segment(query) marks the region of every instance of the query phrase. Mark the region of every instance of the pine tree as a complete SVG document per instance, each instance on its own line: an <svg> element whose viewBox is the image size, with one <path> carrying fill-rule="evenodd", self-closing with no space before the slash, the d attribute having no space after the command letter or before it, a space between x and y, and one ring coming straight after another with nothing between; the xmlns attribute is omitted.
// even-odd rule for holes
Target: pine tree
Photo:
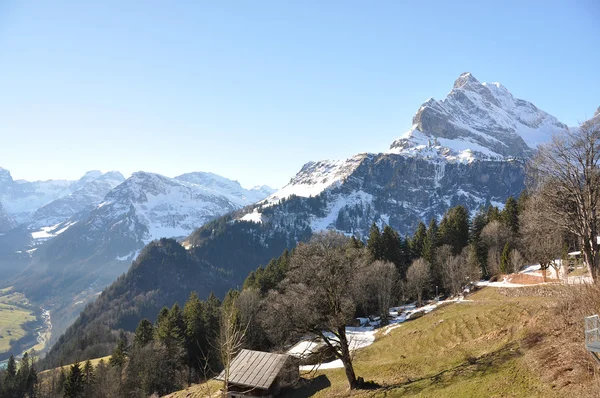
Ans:
<svg viewBox="0 0 600 398"><path fill-rule="evenodd" d="M462 206L456 206L448 211L444 216L439 227L439 246L446 244L452 246L452 255L458 255L469 242L469 215L467 209Z"/></svg>
<svg viewBox="0 0 600 398"><path fill-rule="evenodd" d="M63 367L61 365L60 370L59 376L58 378L56 387L56 391L58 394L62 394L64 392L64 388L66 383L67 376L66 375Z"/></svg>
<svg viewBox="0 0 600 398"><path fill-rule="evenodd" d="M382 255L382 259L386 260L390 262L397 263L400 261L400 236L393 228L388 225L386 225L383 230L381 237Z"/></svg>
<svg viewBox="0 0 600 398"><path fill-rule="evenodd" d="M120 338L118 343L109 360L109 364L114 367L121 369L124 365L126 360L127 354L127 346L125 338Z"/></svg>
<svg viewBox="0 0 600 398"><path fill-rule="evenodd" d="M85 363L83 370L84 395L86 397L91 396L95 390L96 379L95 377L93 365L92 365L90 360L88 359Z"/></svg>
<svg viewBox="0 0 600 398"><path fill-rule="evenodd" d="M382 241L382 236L379 228L374 222L370 229L369 237L367 241L367 248L375 260L379 260L383 259L384 252Z"/></svg>
<svg viewBox="0 0 600 398"><path fill-rule="evenodd" d="M221 313L220 307L221 303L219 299L211 292L205 303L204 319L203 319L206 338L210 341L217 341L219 330L219 325ZM220 360L218 350L211 350L209 353L209 368L214 369L218 368Z"/></svg>
<svg viewBox="0 0 600 398"><path fill-rule="evenodd" d="M432 218L427 229L427 230L423 246L422 256L429 264L433 264L435 259L436 249L438 246L438 228L437 221L433 218Z"/></svg>
<svg viewBox="0 0 600 398"><path fill-rule="evenodd" d="M522 191L517 200L517 209L519 214L520 214L524 211L526 204L527 203L529 199L529 195L527 191L525 190L523 191Z"/></svg>
<svg viewBox="0 0 600 398"><path fill-rule="evenodd" d="M443 277L441 269L436 260L436 253L439 241L437 221L433 217L429 224L423 247L423 258L428 264L430 268L430 272L432 287L432 289L438 290L443 284Z"/></svg>
<svg viewBox="0 0 600 398"><path fill-rule="evenodd" d="M481 233L487 224L487 217L482 208L480 209L472 221L470 231L470 242L477 262L481 270L481 274L482 278L487 279L490 277L487 267L487 248L481 237Z"/></svg>
<svg viewBox="0 0 600 398"><path fill-rule="evenodd" d="M17 373L17 369L16 362L13 354L9 358L6 369L7 373L7 379L11 380L15 380L14 379Z"/></svg>
<svg viewBox="0 0 600 398"><path fill-rule="evenodd" d="M94 383L95 382L95 378L93 366L88 358L85 363L84 365L83 372L83 380L85 384L89 385Z"/></svg>
<svg viewBox="0 0 600 398"><path fill-rule="evenodd" d="M64 386L64 398L77 398L84 397L85 386L84 383L84 378L79 362L76 362L71 366L69 375L66 379Z"/></svg>
<svg viewBox="0 0 600 398"><path fill-rule="evenodd" d="M519 213L517 201L511 196L506 200L504 209L501 214L501 219L503 224L511 231L513 235L517 236L519 233Z"/></svg>
<svg viewBox="0 0 600 398"><path fill-rule="evenodd" d="M7 397L12 397L16 395L18 387L17 379L16 374L17 376L17 368L15 359L12 354L9 358L7 365L6 370L4 381L4 392Z"/></svg>
<svg viewBox="0 0 600 398"><path fill-rule="evenodd" d="M17 371L17 375L15 379L15 390L24 395L26 390L28 390L29 374L31 367L28 353L25 353L19 364L19 370Z"/></svg>
<svg viewBox="0 0 600 398"><path fill-rule="evenodd" d="M410 247L411 261L415 259L423 257L423 250L427 232L427 227L423 222L419 222L417 228L413 237L410 241Z"/></svg>
<svg viewBox="0 0 600 398"><path fill-rule="evenodd" d="M502 220L501 214L498 208L498 207L493 206L489 206L486 215L487 223L489 223L493 221L497 221L501 222Z"/></svg>
<svg viewBox="0 0 600 398"><path fill-rule="evenodd" d="M183 314L185 325L185 342L187 359L187 363L189 368L188 377L188 386L192 381L193 371L199 372L203 368L210 346L206 338L206 334L204 326L204 321L205 311L203 303L193 291L184 306Z"/></svg>
<svg viewBox="0 0 600 398"><path fill-rule="evenodd" d="M140 348L145 346L153 341L154 335L154 328L151 322L147 319L142 319L139 323L135 331L134 338L134 346Z"/></svg>
<svg viewBox="0 0 600 398"><path fill-rule="evenodd" d="M510 269L510 247L509 243L506 243L502 252L501 258L500 269L501 273L506 274Z"/></svg>

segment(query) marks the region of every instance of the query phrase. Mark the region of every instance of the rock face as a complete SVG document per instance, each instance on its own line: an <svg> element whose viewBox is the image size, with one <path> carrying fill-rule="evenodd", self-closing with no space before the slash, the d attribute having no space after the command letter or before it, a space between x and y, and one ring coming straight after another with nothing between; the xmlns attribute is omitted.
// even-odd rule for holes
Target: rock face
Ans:
<svg viewBox="0 0 600 398"><path fill-rule="evenodd" d="M306 166L288 186L237 218L241 221L260 222L265 233L294 228L296 236L307 229L314 232L327 229L334 229L366 239L372 223L391 226L402 234L413 233L418 223L439 217L451 207L462 205L473 212L482 206L491 205L502 206L509 196L517 196L524 188L523 160L472 161L468 163L437 161L388 153L384 154L367 154L352 158L346 164L338 164L334 172L340 177L333 182L323 175L326 170L333 171L329 163L323 163L319 170L313 168L314 164L308 165L321 179L312 180L306 173ZM307 181L328 186L319 193L310 192ZM253 213L253 219L246 216ZM281 204L280 199L287 199Z"/></svg>
<svg viewBox="0 0 600 398"><path fill-rule="evenodd" d="M2 203L0 203L0 233L2 233L6 232L10 230L16 226L16 224L12 218L4 209L2 205Z"/></svg>
<svg viewBox="0 0 600 398"><path fill-rule="evenodd" d="M464 73L455 82L453 88L445 99L438 101L431 98L420 107L413 119L413 126L408 132L392 143L390 151L410 155L420 154L426 156L436 155L455 160L467 161L477 159L528 158L539 143L547 142L552 134L566 131L568 127L560 122L554 117L539 109L531 103L514 97L501 83L481 83L469 73Z"/></svg>

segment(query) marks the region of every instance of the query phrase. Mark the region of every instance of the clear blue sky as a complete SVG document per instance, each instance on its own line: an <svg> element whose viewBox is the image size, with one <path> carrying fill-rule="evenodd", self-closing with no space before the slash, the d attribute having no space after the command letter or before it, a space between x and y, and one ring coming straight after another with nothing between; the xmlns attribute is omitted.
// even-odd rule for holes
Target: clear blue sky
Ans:
<svg viewBox="0 0 600 398"><path fill-rule="evenodd" d="M551 1L271 1L0 1L0 166L11 170L14 177L30 179L77 178L89 169L118 170L126 174L142 169L171 176L190 171L211 171L240 181L243 185L268 184L281 187L309 160L346 158L356 153L385 151L395 138L407 130L419 105L430 97L443 98L461 72L470 71L481 81L499 81L516 96L530 101L571 126L591 116L600 104L600 2L595 0Z"/></svg>

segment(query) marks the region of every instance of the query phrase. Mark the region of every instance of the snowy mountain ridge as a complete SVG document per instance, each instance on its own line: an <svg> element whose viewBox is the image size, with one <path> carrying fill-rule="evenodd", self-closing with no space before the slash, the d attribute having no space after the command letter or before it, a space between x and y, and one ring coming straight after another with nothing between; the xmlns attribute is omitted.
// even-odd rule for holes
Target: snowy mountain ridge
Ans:
<svg viewBox="0 0 600 398"><path fill-rule="evenodd" d="M481 83L470 73L463 73L458 78L446 98L440 101L431 98L421 105L413 118L413 125L410 130L394 141L385 153L402 155L406 157L423 159L437 164L442 178L445 163L469 163L475 161L525 159L531 156L537 145L550 140L552 134L566 131L568 127L530 102L516 98L500 83ZM304 197L315 196L328 189L336 187L355 170L366 159L376 154L359 154L346 160L310 162L304 165L294 178L284 187L267 198L264 203L270 205L293 195Z"/></svg>
<svg viewBox="0 0 600 398"><path fill-rule="evenodd" d="M423 103L413 118L413 125L410 130L392 143L389 152L432 159L439 158L449 161L469 162L475 160L499 160L511 158L528 158L539 144L550 140L552 134L563 132L569 128L555 117L548 114L527 101L515 98L501 83L480 83L471 73L463 73L455 82L452 89L445 99L438 101L432 98Z"/></svg>
<svg viewBox="0 0 600 398"><path fill-rule="evenodd" d="M189 235L192 231L215 217L254 203L264 198L265 194L257 190L245 190L239 183L211 173L191 173L172 178L153 173L143 172L136 172L122 184L111 191L92 213L87 224L112 230L115 224L125 223L130 226L131 237L142 245L162 237L183 237Z"/></svg>

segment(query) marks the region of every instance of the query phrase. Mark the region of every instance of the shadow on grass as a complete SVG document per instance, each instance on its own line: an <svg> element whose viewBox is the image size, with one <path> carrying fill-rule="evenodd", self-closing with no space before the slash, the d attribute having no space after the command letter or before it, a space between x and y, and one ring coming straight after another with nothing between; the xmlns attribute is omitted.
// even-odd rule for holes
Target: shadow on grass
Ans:
<svg viewBox="0 0 600 398"><path fill-rule="evenodd" d="M414 379L409 379L405 382L384 386L377 391L385 396L387 392L393 390L397 392L401 391L406 393L417 394L430 387L443 388L450 385L459 378L475 378L480 376L498 371L501 365L515 358L522 356L517 343L510 343L495 351L478 357L467 357L464 362L454 367L443 370L437 373Z"/></svg>
<svg viewBox="0 0 600 398"><path fill-rule="evenodd" d="M302 385L299 387L292 390L287 391L280 396L290 398L299 398L310 397L314 395L318 392L331 386L331 382L326 375L320 375L312 380L308 379L302 379L301 381Z"/></svg>

